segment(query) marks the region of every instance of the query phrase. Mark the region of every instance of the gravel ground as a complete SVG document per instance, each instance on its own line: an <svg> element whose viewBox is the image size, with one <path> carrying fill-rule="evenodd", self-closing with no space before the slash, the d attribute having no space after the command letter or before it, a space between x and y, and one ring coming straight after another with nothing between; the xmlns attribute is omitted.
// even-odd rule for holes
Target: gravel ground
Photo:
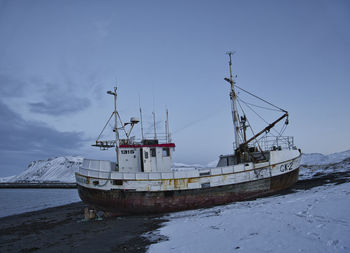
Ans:
<svg viewBox="0 0 350 253"><path fill-rule="evenodd" d="M143 234L150 234L159 227L164 220L161 216L133 216L104 218L101 220L92 220L88 221L84 220L84 211L85 205L81 202L71 204L18 215L5 217L0 219L0 252L124 252L145 252L150 244L163 239L156 235L144 237Z"/></svg>

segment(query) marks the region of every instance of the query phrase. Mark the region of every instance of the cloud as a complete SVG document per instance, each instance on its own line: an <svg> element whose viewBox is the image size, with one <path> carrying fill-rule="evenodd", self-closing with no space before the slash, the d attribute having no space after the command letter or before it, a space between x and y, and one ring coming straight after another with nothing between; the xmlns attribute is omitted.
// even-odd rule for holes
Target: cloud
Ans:
<svg viewBox="0 0 350 253"><path fill-rule="evenodd" d="M86 98L82 98L71 96L66 96L64 97L53 97L52 99L48 99L44 102L30 103L28 104L31 112L32 112L51 115L65 115L74 113L83 110L88 107L90 106L90 100Z"/></svg>
<svg viewBox="0 0 350 253"><path fill-rule="evenodd" d="M25 120L19 115L8 108L5 104L0 101L0 162L1 160L0 170L1 176L6 176L16 174L23 170L30 161L38 159L45 159L49 157L76 153L85 141L82 132L61 132L51 128L42 122Z"/></svg>
<svg viewBox="0 0 350 253"><path fill-rule="evenodd" d="M66 115L78 112L83 110L90 106L90 100L85 97L79 97L77 91L74 91L71 87L75 85L62 86L58 84L46 83L42 91L43 95L42 97L42 101L38 102L34 102L28 103L29 108L31 112L37 113L57 116L58 115Z"/></svg>
<svg viewBox="0 0 350 253"><path fill-rule="evenodd" d="M28 81L22 81L13 77L10 75L0 74L0 97L4 99L11 98L20 98L24 101L29 99L31 100L35 99L35 102L27 102L26 104L31 112L57 116L72 114L83 110L91 105L90 98L79 96L78 86L68 80L65 85L54 83L49 83L39 78L33 78Z"/></svg>

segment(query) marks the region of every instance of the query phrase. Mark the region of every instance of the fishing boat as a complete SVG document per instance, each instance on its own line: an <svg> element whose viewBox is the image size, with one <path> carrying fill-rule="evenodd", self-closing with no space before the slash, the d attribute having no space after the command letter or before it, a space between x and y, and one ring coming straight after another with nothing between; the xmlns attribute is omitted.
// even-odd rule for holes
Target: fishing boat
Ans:
<svg viewBox="0 0 350 253"><path fill-rule="evenodd" d="M141 139L137 140L131 134L134 126L140 122L139 118L132 117L129 122L123 122L117 109L117 89L106 92L114 97L114 110L94 145L102 149L114 148L116 153L116 161L84 159L83 164L75 175L80 198L92 208L120 215L160 213L201 208L260 197L272 194L292 186L298 180L301 151L295 146L293 137L281 135L282 131L273 136L268 133L279 123L284 121L283 128L288 124L288 112L259 97L239 87L236 83L232 73L232 52L229 52L229 78L224 79L230 84L230 93L231 107L235 140L232 154L220 155L216 168L197 168L178 170L172 169L172 159L175 149L175 145L170 138L168 116L166 117L164 138L157 137L155 125L153 138L146 138L143 133L142 118L142 112L140 106L141 132ZM239 101L236 89L249 94L279 111L282 115L258 132L252 133L249 139L247 130L250 126L245 113L239 113ZM112 119L114 119L113 140L101 140L102 133Z"/></svg>

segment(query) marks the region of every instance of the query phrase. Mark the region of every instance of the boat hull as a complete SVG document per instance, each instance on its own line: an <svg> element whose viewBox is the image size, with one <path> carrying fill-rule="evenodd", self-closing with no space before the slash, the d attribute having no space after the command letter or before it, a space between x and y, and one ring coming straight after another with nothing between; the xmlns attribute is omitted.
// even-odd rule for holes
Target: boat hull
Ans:
<svg viewBox="0 0 350 253"><path fill-rule="evenodd" d="M132 214L141 214L162 213L201 208L224 204L237 201L247 200L272 194L290 187L298 180L299 168L293 170L283 174L251 181L227 185L197 189L162 191L131 191L116 189L107 190L95 189L82 186L78 184L78 190L80 198L94 208L121 215Z"/></svg>

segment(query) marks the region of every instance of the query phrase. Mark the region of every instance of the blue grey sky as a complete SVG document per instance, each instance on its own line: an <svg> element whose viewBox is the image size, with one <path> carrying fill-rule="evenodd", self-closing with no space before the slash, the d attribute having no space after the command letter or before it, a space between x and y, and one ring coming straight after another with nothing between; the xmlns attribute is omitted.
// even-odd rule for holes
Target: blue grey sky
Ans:
<svg viewBox="0 0 350 253"><path fill-rule="evenodd" d="M304 152L332 153L350 148L349 114L350 74L350 2L337 0L299 1L35 1L0 1L0 161L0 176L9 176L23 171L31 160L67 155L80 155L93 158L114 159L113 151L99 151L90 146L94 141L111 113L113 104L112 97L104 94L117 83L119 92L118 105L123 119L138 115L138 106L140 97L147 131L151 131L152 111L155 107L159 131L163 131L165 108L169 110L170 129L177 146L174 161L188 163L207 163L216 159L218 155L232 152L233 132L230 110L229 85L222 79L228 75L226 50L234 50L233 71L238 75L237 84L289 111L291 120L285 134L294 136L296 145ZM140 131L138 126L134 133L139 136Z"/></svg>

